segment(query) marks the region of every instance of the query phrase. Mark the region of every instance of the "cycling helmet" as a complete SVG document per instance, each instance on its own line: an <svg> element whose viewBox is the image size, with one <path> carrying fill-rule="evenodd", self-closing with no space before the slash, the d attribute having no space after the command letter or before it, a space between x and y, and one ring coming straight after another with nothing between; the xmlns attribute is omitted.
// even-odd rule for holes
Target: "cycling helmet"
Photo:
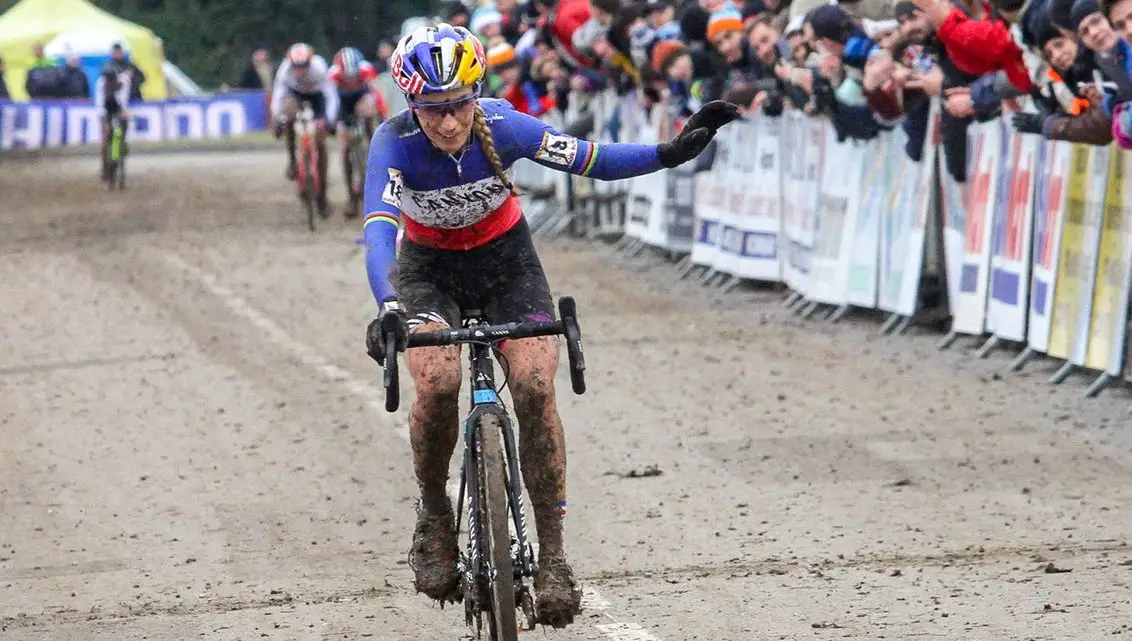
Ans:
<svg viewBox="0 0 1132 641"><path fill-rule="evenodd" d="M313 48L304 43L296 43L290 47L287 53L287 60L292 66L303 67L309 65L314 54Z"/></svg>
<svg viewBox="0 0 1132 641"><path fill-rule="evenodd" d="M333 59L333 64L337 66L346 77L354 77L358 75L364 59L360 51L353 47L344 47L337 52Z"/></svg>
<svg viewBox="0 0 1132 641"><path fill-rule="evenodd" d="M441 23L434 26L426 26L418 28L400 40L390 60L391 75L402 92L408 96L440 93L464 87L480 87L485 74L486 58L481 41L464 28Z"/></svg>

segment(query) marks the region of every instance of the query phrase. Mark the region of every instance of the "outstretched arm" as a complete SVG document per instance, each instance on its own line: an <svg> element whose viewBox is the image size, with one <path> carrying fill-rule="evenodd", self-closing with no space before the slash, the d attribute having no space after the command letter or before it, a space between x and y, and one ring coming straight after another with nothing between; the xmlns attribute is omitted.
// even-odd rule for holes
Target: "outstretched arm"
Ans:
<svg viewBox="0 0 1132 641"><path fill-rule="evenodd" d="M548 168L601 180L618 180L655 172L663 167L657 153L657 144L612 143L600 144L564 134L536 118L517 111L508 111L506 122L515 141L518 154Z"/></svg>
<svg viewBox="0 0 1132 641"><path fill-rule="evenodd" d="M400 142L390 126L384 125L377 129L371 141L364 190L364 205L366 214L363 220L363 231L366 247L366 266L371 289L378 304L397 295L388 275L396 260L396 249L397 235L400 223L400 201L402 186L400 155Z"/></svg>
<svg viewBox="0 0 1132 641"><path fill-rule="evenodd" d="M705 149L720 127L740 117L737 105L722 101L711 101L689 117L679 135L672 140L655 145L624 143L599 144L565 135L536 119L513 110L508 120L519 157L528 158L547 167L601 180L618 180L655 172L663 168L675 167L694 158Z"/></svg>

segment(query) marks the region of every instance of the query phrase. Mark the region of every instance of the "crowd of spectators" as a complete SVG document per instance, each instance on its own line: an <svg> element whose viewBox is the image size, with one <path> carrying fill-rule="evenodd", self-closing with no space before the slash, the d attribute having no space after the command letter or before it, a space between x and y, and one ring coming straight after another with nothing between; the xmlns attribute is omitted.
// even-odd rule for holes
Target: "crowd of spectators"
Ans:
<svg viewBox="0 0 1132 641"><path fill-rule="evenodd" d="M636 92L647 109L663 109L677 124L705 101L722 98L775 118L789 107L829 119L841 139L866 140L901 126L909 135L905 151L916 160L922 153L931 97L941 99L941 135L948 170L959 182L965 182L967 126L1008 114L1015 130L1048 138L1103 145L1113 142L1132 147L1132 78L1132 0L581 0L491 0L478 6L450 5L441 19L467 27L483 40L489 61L489 92L536 116L610 87L620 92Z"/></svg>

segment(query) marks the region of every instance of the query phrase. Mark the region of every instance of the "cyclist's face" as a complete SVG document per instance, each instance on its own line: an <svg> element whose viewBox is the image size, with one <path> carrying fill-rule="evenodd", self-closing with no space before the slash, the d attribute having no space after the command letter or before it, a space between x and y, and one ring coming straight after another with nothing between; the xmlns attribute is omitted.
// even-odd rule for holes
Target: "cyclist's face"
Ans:
<svg viewBox="0 0 1132 641"><path fill-rule="evenodd" d="M436 94L415 96L413 109L426 135L435 147L446 153L457 153L462 149L468 140L474 117L476 101L473 89L469 87Z"/></svg>

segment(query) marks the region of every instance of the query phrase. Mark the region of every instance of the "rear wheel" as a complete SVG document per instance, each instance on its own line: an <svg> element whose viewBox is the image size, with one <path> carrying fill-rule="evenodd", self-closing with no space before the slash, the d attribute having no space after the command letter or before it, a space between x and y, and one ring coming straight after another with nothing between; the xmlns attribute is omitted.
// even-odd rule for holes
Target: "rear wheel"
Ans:
<svg viewBox="0 0 1132 641"><path fill-rule="evenodd" d="M364 139L354 139L350 152L350 164L352 168L350 181L353 211L353 215L361 215L363 204L363 193L367 159L364 144Z"/></svg>
<svg viewBox="0 0 1132 641"><path fill-rule="evenodd" d="M485 541L483 553L486 561L490 565L489 584L491 616L489 620L490 638L494 641L518 641L514 576L509 528L508 499L504 460L500 434L502 428L500 416L490 413L484 413L477 419L476 440L481 495L478 508L480 520L484 527Z"/></svg>
<svg viewBox="0 0 1132 641"><path fill-rule="evenodd" d="M121 154L116 162L117 166L117 172L118 190L125 190L125 155Z"/></svg>
<svg viewBox="0 0 1132 641"><path fill-rule="evenodd" d="M311 151L309 138L304 136L301 142L299 163L298 168L299 194L307 214L308 229L315 231L315 203L316 195L311 168Z"/></svg>

